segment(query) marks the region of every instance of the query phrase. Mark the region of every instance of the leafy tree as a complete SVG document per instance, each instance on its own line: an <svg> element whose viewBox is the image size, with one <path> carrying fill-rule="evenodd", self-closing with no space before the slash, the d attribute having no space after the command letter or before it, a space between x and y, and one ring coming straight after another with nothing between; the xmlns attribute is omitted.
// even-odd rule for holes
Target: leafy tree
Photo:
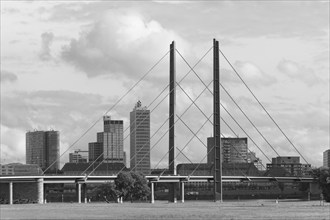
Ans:
<svg viewBox="0 0 330 220"><path fill-rule="evenodd" d="M112 200L116 201L119 196L119 194L118 190L116 190L114 183L107 183L99 186L94 190L96 195L97 195L98 199L105 200L103 201L110 202L108 201Z"/></svg>
<svg viewBox="0 0 330 220"><path fill-rule="evenodd" d="M320 167L322 168L314 169L312 171L312 176L316 179L318 179L319 184L322 190L322 192L323 196L326 201L326 202L330 202L330 172L329 168L325 167Z"/></svg>
<svg viewBox="0 0 330 220"><path fill-rule="evenodd" d="M118 192L118 194L119 196L125 198L123 199L127 199L128 196L131 196L131 192L133 187L134 187L135 181L130 172L121 172L123 173L119 173L116 180L115 181L115 187Z"/></svg>
<svg viewBox="0 0 330 220"><path fill-rule="evenodd" d="M149 196L150 192L147 181L142 174L138 173L130 172L123 172L118 174L117 179L115 179L114 183L103 184L96 189L96 193L100 199L104 199L107 203L112 198L115 202L119 197L123 197L124 200L130 199L132 203L134 199L135 200L145 200Z"/></svg>
<svg viewBox="0 0 330 220"><path fill-rule="evenodd" d="M132 186L130 193L131 197L131 201L132 203L133 199L142 200L146 200L150 193L150 189L148 186L147 180L146 180L142 174L131 172L131 175L134 180L135 180L134 183L133 188Z"/></svg>

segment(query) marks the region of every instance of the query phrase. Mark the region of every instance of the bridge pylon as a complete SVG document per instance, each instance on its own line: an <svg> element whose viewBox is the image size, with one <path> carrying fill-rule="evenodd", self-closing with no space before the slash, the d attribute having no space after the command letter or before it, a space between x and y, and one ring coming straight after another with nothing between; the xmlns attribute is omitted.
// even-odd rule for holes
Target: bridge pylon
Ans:
<svg viewBox="0 0 330 220"><path fill-rule="evenodd" d="M170 71L169 84L169 171L171 175L177 175L175 159L175 126L176 104L176 62L175 57L176 51L175 46L175 42L173 41L170 45L170 62L169 73ZM176 192L178 188L178 183L169 183L169 202L173 202L176 203L177 201L177 196Z"/></svg>
<svg viewBox="0 0 330 220"><path fill-rule="evenodd" d="M214 164L213 168L214 186L214 192L213 190L214 197L214 201L218 201L222 202L222 163L221 140L220 133L221 135L220 122L220 91L219 86L220 82L219 55L219 43L215 38L213 41L213 120L214 150Z"/></svg>

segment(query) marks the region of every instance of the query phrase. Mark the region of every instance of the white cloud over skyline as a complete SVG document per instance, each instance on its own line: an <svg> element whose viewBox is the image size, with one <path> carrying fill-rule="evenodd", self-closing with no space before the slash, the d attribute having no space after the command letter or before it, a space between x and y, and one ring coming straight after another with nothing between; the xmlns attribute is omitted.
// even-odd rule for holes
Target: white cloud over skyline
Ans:
<svg viewBox="0 0 330 220"><path fill-rule="evenodd" d="M166 1L158 2L69 2L57 1L11 2L1 2L1 163L16 162L25 162L25 135L26 130L55 128L61 132L61 153L68 148L95 120L99 118L156 62L169 50L169 45L174 39L178 50L192 67L211 46L213 38L220 40L220 48L243 78L308 161L314 166L322 166L322 152L329 148L329 2L273 2L237 2L233 1L195 2L182 2L175 4ZM260 108L222 57L220 55L221 82L281 155L298 155ZM115 118L124 120L126 129L129 123L129 113L138 99L145 105L149 105L168 83L168 56L117 106L109 112ZM225 93L221 90L221 101L270 157L276 156L241 114ZM193 100L205 88L192 71L180 84ZM212 50L194 70L207 85L212 79ZM152 134L168 117L167 98L152 114ZM206 119L196 107L192 107L183 118L195 132ZM184 151L195 162L199 162L207 151L196 138ZM73 149L87 149L87 143L95 141L97 131L101 131L102 127L99 122ZM179 121L177 127L178 147L183 147L193 134ZM206 90L196 102L209 117L212 107L211 94ZM166 136L151 153L153 167L167 151ZM178 114L182 113L192 102L178 86ZM177 80L181 79L190 69L177 53ZM209 122L198 136L206 143L206 137L213 133ZM222 110L223 116L240 136L246 136ZM263 160L264 164L268 162L249 140L249 147ZM151 142L155 143L168 126L161 131ZM223 133L234 135L223 125ZM129 152L129 141L125 140L125 150ZM167 158L161 162L161 167L166 166ZM183 157L177 157L182 162L189 162ZM153 109L161 98L149 107ZM64 155L63 164L68 156Z"/></svg>

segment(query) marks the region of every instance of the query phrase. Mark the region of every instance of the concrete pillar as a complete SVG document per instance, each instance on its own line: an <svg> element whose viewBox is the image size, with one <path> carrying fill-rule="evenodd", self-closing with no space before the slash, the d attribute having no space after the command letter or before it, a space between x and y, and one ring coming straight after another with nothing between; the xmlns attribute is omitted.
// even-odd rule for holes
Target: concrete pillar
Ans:
<svg viewBox="0 0 330 220"><path fill-rule="evenodd" d="M77 191L78 203L81 203L81 184L79 183L77 183Z"/></svg>
<svg viewBox="0 0 330 220"><path fill-rule="evenodd" d="M151 182L151 201L149 202L154 203L154 182Z"/></svg>
<svg viewBox="0 0 330 220"><path fill-rule="evenodd" d="M13 203L13 182L9 182L9 204L12 205Z"/></svg>
<svg viewBox="0 0 330 220"><path fill-rule="evenodd" d="M181 202L184 203L184 182L181 182Z"/></svg>
<svg viewBox="0 0 330 220"><path fill-rule="evenodd" d="M83 193L84 203L87 203L87 184L85 183L84 182L82 186L83 188Z"/></svg>
<svg viewBox="0 0 330 220"><path fill-rule="evenodd" d="M309 202L311 199L311 191L312 185L313 184L309 183L308 194L308 198L307 198Z"/></svg>
<svg viewBox="0 0 330 220"><path fill-rule="evenodd" d="M175 182L171 183L168 183L169 191L169 202L177 203L177 193L176 189L180 188L179 187L179 183Z"/></svg>
<svg viewBox="0 0 330 220"><path fill-rule="evenodd" d="M41 178L37 180L38 196L38 202L39 204L43 204L44 202L44 185L43 178Z"/></svg>

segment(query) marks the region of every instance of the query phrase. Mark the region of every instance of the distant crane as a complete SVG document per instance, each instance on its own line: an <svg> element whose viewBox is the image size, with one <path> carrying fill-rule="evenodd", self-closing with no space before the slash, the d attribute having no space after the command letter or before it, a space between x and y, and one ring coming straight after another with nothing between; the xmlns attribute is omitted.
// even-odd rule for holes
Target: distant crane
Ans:
<svg viewBox="0 0 330 220"><path fill-rule="evenodd" d="M81 158L87 159L86 160L87 163L88 161L88 152L90 151L86 150L77 149L75 150L74 151L75 154L80 154ZM82 156L80 153L87 153L87 155Z"/></svg>

